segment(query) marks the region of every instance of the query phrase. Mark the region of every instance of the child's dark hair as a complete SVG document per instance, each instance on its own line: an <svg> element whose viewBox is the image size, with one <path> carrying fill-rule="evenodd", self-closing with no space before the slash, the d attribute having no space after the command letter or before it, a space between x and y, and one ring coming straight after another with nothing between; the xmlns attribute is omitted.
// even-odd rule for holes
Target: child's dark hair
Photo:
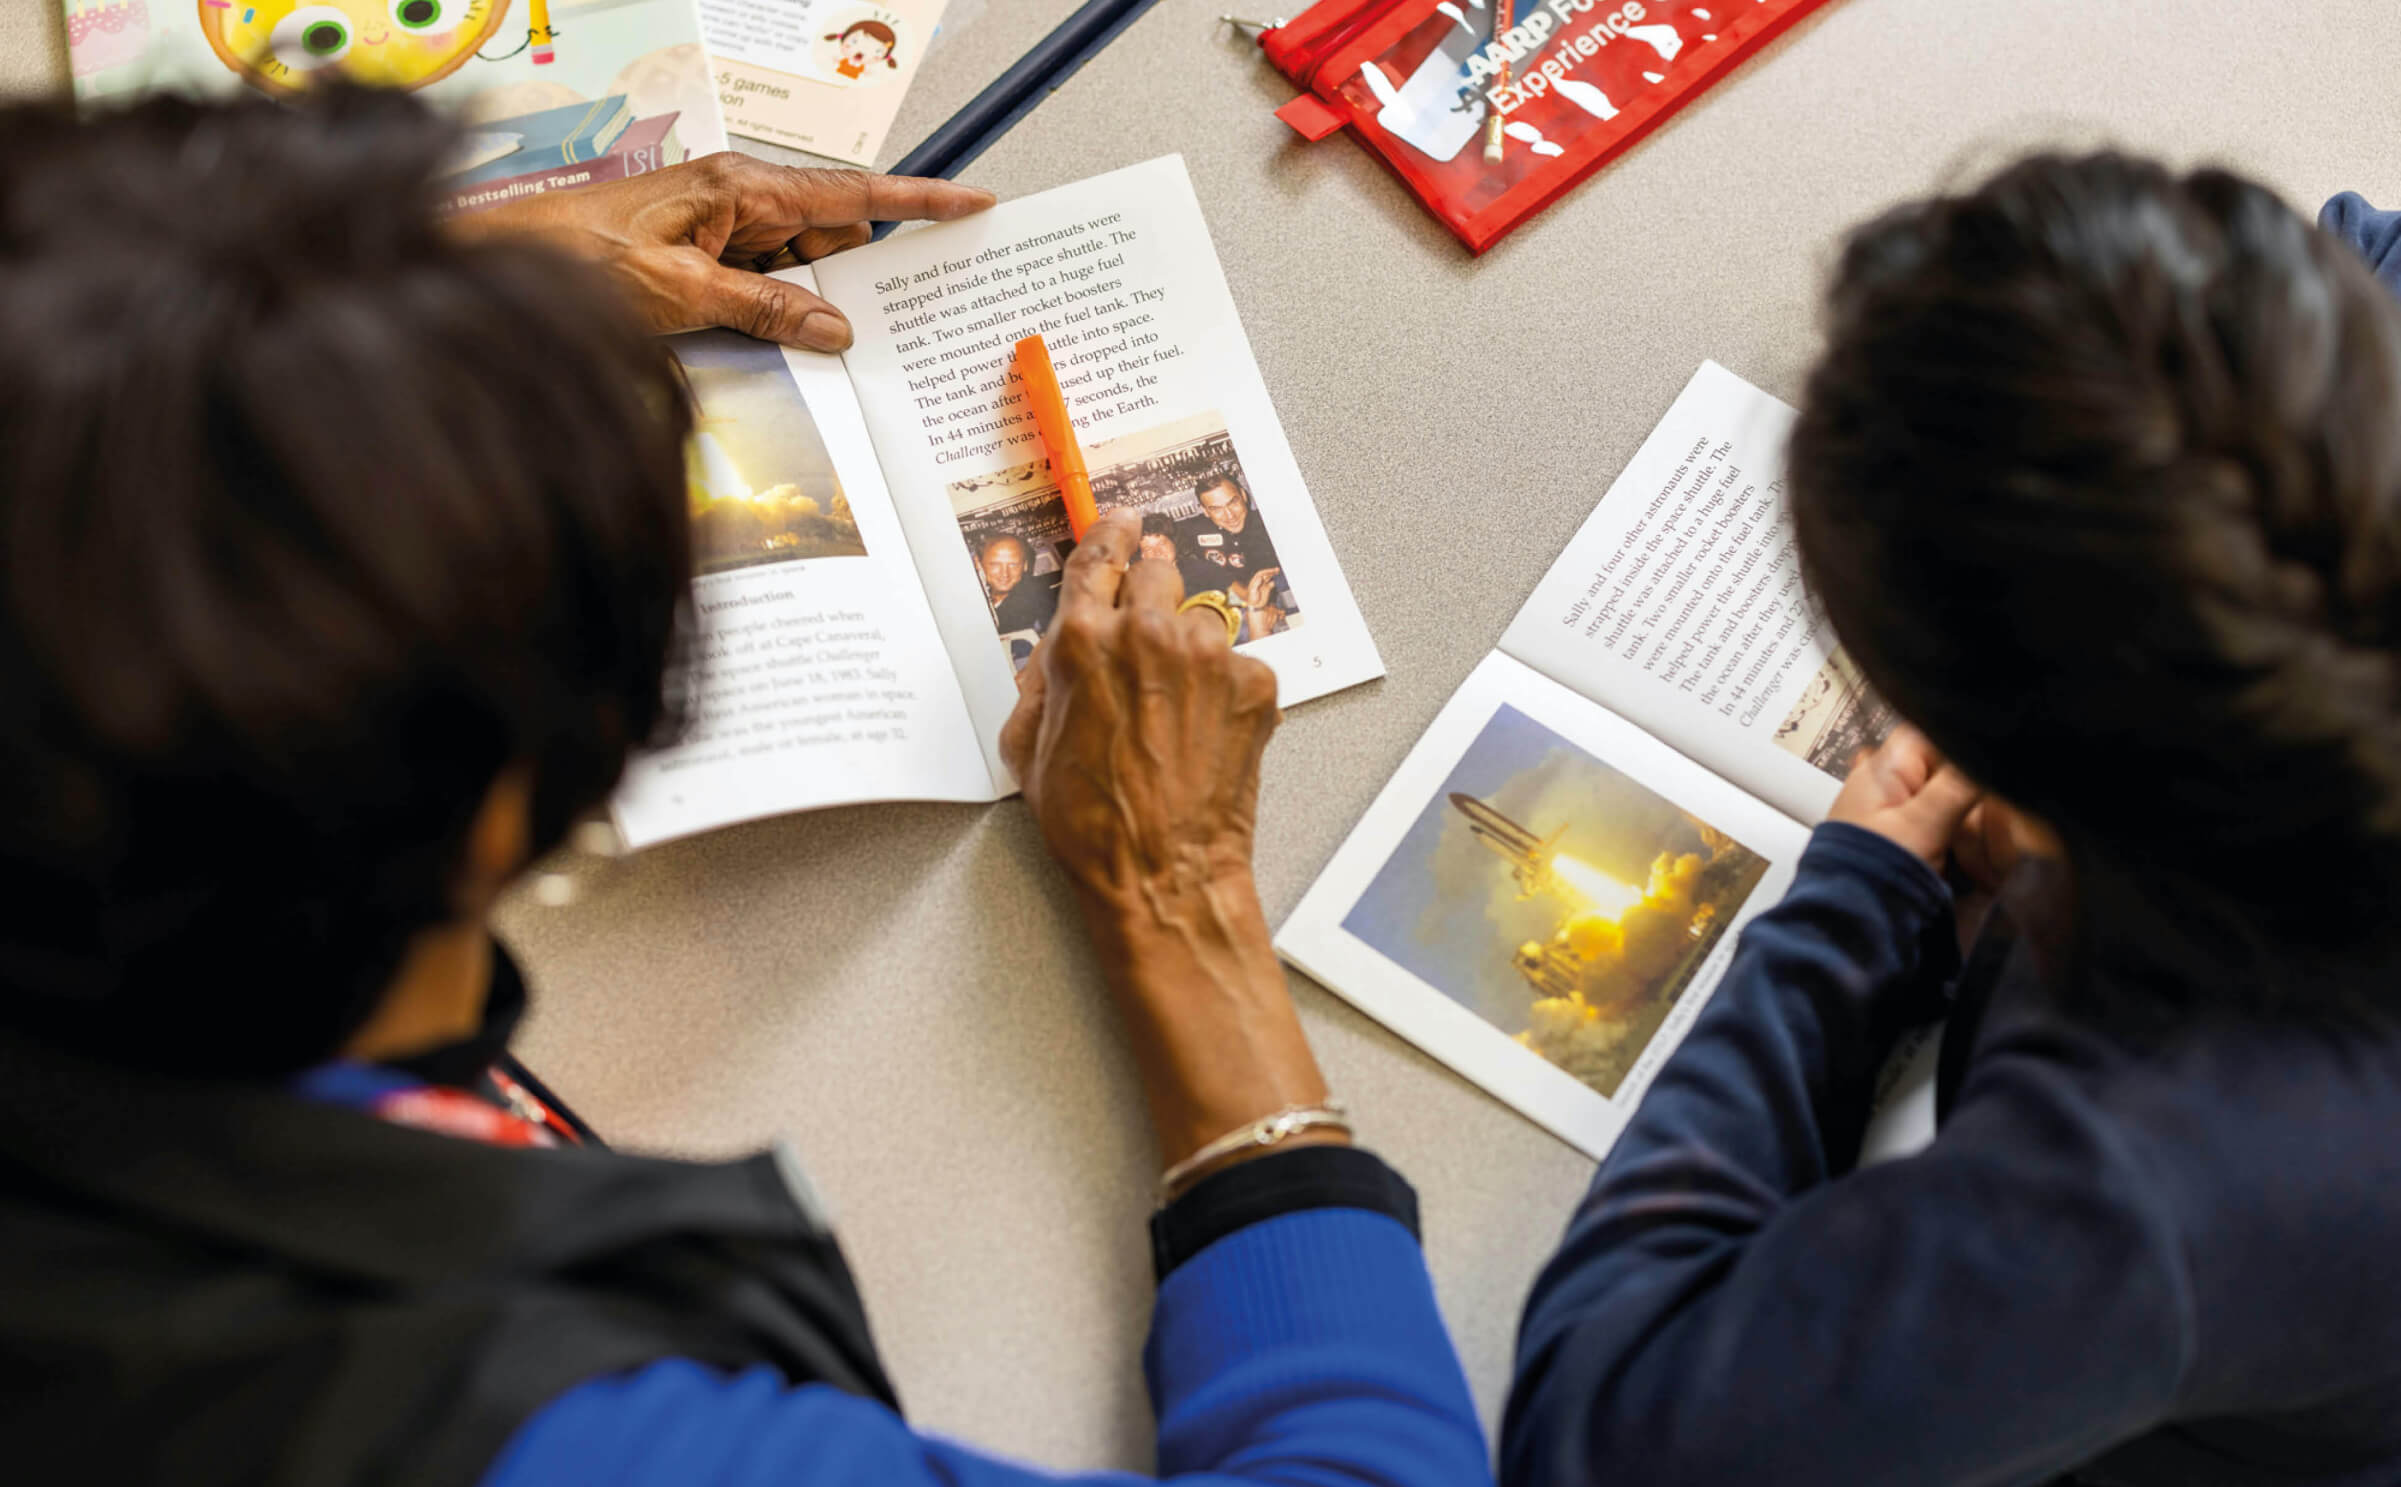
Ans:
<svg viewBox="0 0 2401 1487"><path fill-rule="evenodd" d="M295 107L158 100L80 121L53 107L0 111L0 1024L119 1061L216 1072L274 1073L329 1056L370 1012L413 936L460 913L454 887L468 826L498 775L522 765L534 784L534 847L546 848L613 786L630 748L674 725L661 682L689 581L682 445L689 417L668 359L585 269L526 245L463 242L438 222L435 183L454 136L401 96L335 89Z"/></svg>
<svg viewBox="0 0 2401 1487"><path fill-rule="evenodd" d="M2401 477L2401 312L2347 246L2316 232L2265 189L2217 170L2180 177L2137 159L2029 159L1974 192L1906 207L1861 230L1849 244L1830 296L1829 346L1811 378L1792 448L1792 490L1801 550L1813 590L1871 682L1976 779L2051 823L2066 845L2086 963L2110 962L2173 1002L2231 998L2289 1007L2326 1003L2401 946Z"/></svg>

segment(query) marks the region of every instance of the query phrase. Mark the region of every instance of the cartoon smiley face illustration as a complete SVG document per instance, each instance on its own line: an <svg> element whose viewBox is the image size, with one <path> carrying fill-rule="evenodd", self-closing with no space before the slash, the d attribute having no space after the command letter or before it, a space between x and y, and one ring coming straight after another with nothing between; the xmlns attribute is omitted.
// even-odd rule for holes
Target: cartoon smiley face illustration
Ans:
<svg viewBox="0 0 2401 1487"><path fill-rule="evenodd" d="M446 77L468 61L499 27L509 0L198 0L203 32L222 61L252 85L277 96L298 93L316 76L334 73L367 85L412 90Z"/></svg>

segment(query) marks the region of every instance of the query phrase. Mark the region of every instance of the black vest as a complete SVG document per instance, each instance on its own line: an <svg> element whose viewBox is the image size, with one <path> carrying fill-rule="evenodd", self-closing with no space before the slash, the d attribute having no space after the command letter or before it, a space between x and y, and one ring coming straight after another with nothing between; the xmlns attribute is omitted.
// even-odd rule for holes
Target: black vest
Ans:
<svg viewBox="0 0 2401 1487"><path fill-rule="evenodd" d="M507 1149L424 1132L268 1088L129 1073L0 1036L0 1476L29 1483L473 1484L522 1421L577 1382L676 1356L732 1370L764 1364L794 1383L821 1382L892 1404L856 1289L835 1244L774 1153L720 1166L644 1159L595 1148Z"/></svg>

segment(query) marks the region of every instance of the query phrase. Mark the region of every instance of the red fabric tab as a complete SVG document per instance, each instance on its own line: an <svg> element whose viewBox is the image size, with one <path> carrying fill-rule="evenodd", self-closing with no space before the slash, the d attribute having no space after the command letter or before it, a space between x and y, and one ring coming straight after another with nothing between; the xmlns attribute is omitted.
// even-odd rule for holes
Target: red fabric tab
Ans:
<svg viewBox="0 0 2401 1487"><path fill-rule="evenodd" d="M1347 121L1345 114L1335 109L1313 94L1302 94L1276 110L1275 115L1307 140L1318 141L1341 129Z"/></svg>

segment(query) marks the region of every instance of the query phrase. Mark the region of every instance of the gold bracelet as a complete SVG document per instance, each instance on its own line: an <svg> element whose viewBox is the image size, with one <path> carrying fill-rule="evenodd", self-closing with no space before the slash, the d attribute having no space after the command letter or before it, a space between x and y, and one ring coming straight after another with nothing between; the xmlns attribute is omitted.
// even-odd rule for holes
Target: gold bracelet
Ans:
<svg viewBox="0 0 2401 1487"><path fill-rule="evenodd" d="M1205 590L1187 597L1178 607L1177 614L1199 609L1207 609L1217 614L1225 623L1229 647L1233 645L1240 633L1241 618L1225 593L1217 590Z"/></svg>
<svg viewBox="0 0 2401 1487"><path fill-rule="evenodd" d="M1213 1162L1245 1148L1267 1148L1276 1146L1292 1136L1311 1129L1337 1128L1349 1135L1353 1130L1345 1107L1339 1102L1330 1100L1321 1105L1287 1107L1208 1142L1190 1156L1168 1168L1160 1178L1160 1196L1163 1205L1173 1197L1180 1182Z"/></svg>

